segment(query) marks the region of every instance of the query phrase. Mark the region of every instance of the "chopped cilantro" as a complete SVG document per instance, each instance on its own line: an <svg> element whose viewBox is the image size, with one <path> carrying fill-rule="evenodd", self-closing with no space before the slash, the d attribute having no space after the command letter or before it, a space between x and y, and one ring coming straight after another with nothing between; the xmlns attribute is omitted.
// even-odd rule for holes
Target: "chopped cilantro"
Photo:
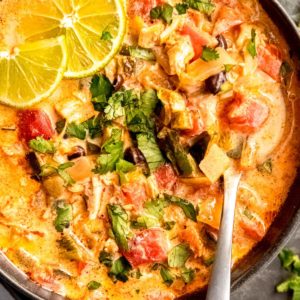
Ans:
<svg viewBox="0 0 300 300"><path fill-rule="evenodd" d="M114 90L113 86L109 80L105 75L99 74L101 75L95 75L92 79L90 87L90 89L92 96L92 102L96 111L103 111L107 105L107 100L111 97Z"/></svg>
<svg viewBox="0 0 300 300"><path fill-rule="evenodd" d="M45 139L41 137L37 137L36 139L30 140L29 145L32 150L42 153L54 154L56 150L54 145L52 141L45 140Z"/></svg>
<svg viewBox="0 0 300 300"><path fill-rule="evenodd" d="M125 210L119 205L114 205L108 204L107 209L108 214L111 224L113 233L116 241L121 250L128 250L129 248L127 239L131 234L129 223L129 218Z"/></svg>
<svg viewBox="0 0 300 300"><path fill-rule="evenodd" d="M164 208L169 204L163 199L156 199L158 200L154 200L147 202L145 202L144 206L147 212L155 217L159 220L161 221L163 219L164 213Z"/></svg>
<svg viewBox="0 0 300 300"><path fill-rule="evenodd" d="M197 213L195 208L192 203L188 202L188 201L175 196L164 194L165 199L171 203L172 204L178 206L182 209L186 216L188 218L194 221L195 223L197 220Z"/></svg>
<svg viewBox="0 0 300 300"><path fill-rule="evenodd" d="M131 265L129 263L124 256L121 257L113 262L112 266L109 272L109 276L115 280L118 280L122 282L126 282L128 279L128 273L131 269Z"/></svg>
<svg viewBox="0 0 300 300"><path fill-rule="evenodd" d="M212 0L186 0L182 3L186 3L188 6L188 7L199 11L207 15L211 15L214 11L215 9L215 5L210 1Z"/></svg>
<svg viewBox="0 0 300 300"><path fill-rule="evenodd" d="M154 134L150 133L149 134L143 133L141 133L137 135L137 141L139 150L142 152L148 164L149 168L151 172L161 165L165 162L165 160L159 148L155 137Z"/></svg>
<svg viewBox="0 0 300 300"><path fill-rule="evenodd" d="M118 172L127 173L135 169L135 167L132 163L122 159L118 159L120 160L116 163L116 169Z"/></svg>
<svg viewBox="0 0 300 300"><path fill-rule="evenodd" d="M189 7L190 6L186 3L177 3L175 7L179 15L185 14L187 11Z"/></svg>
<svg viewBox="0 0 300 300"><path fill-rule="evenodd" d="M171 24L173 15L173 7L170 5L166 3L166 4L161 5L153 8L151 9L150 14L151 19L155 20L156 19L160 19L167 23L167 24Z"/></svg>
<svg viewBox="0 0 300 300"><path fill-rule="evenodd" d="M64 119L58 121L54 124L56 125L55 127L58 134L62 133L64 129L66 124L66 120Z"/></svg>
<svg viewBox="0 0 300 300"><path fill-rule="evenodd" d="M252 29L251 32L251 39L248 44L247 46L247 50L252 57L253 58L257 56L256 43L256 33L255 29Z"/></svg>
<svg viewBox="0 0 300 300"><path fill-rule="evenodd" d="M129 53L130 56L135 58L144 60L149 61L155 61L155 56L152 50L150 49L145 48L137 46L129 46L127 49Z"/></svg>
<svg viewBox="0 0 300 300"><path fill-rule="evenodd" d="M76 124L75 122L71 122L71 123L67 125L66 132L66 133L68 136L77 138L83 140L86 138L86 126L85 128L84 124Z"/></svg>
<svg viewBox="0 0 300 300"><path fill-rule="evenodd" d="M90 281L87 286L88 290L94 290L98 289L101 285L99 282L95 281Z"/></svg>
<svg viewBox="0 0 300 300"><path fill-rule="evenodd" d="M291 250L287 249L283 249L279 255L279 257L281 261L283 267L291 273L291 275L288 279L281 283L277 285L276 290L280 293L286 292L293 291L293 300L299 300L300 298L300 260L299 256L294 254Z"/></svg>
<svg viewBox="0 0 300 300"><path fill-rule="evenodd" d="M181 271L181 277L183 281L187 284L191 282L195 279L195 270L189 268L183 267Z"/></svg>
<svg viewBox="0 0 300 300"><path fill-rule="evenodd" d="M112 34L108 31L103 31L101 36L101 40L105 41L109 41L113 39L113 38Z"/></svg>
<svg viewBox="0 0 300 300"><path fill-rule="evenodd" d="M184 267L186 262L190 256L191 255L191 251L188 245L186 244L179 244L172 248L168 255L168 265L171 267L175 268L179 268Z"/></svg>
<svg viewBox="0 0 300 300"><path fill-rule="evenodd" d="M99 258L99 262L103 264L108 267L111 267L113 262L113 258L111 254L103 250L100 253Z"/></svg>
<svg viewBox="0 0 300 300"><path fill-rule="evenodd" d="M84 127L85 126L89 133L89 136L93 139L100 135L102 133L104 125L106 121L103 116L104 115L98 115L96 116L91 118L83 123Z"/></svg>
<svg viewBox="0 0 300 300"><path fill-rule="evenodd" d="M63 232L64 229L70 226L70 223L72 219L72 206L69 204L65 203L65 201L61 200L56 203L56 218L54 222L54 225L57 231L59 232Z"/></svg>
<svg viewBox="0 0 300 300"><path fill-rule="evenodd" d="M219 59L219 54L215 49L205 46L203 49L202 55L201 57L204 61L208 62L210 61Z"/></svg>
<svg viewBox="0 0 300 300"><path fill-rule="evenodd" d="M140 104L140 108L145 115L145 116L150 117L153 113L157 105L158 101L157 95L155 90L151 89L150 89L146 91L141 95Z"/></svg>
<svg viewBox="0 0 300 300"><path fill-rule="evenodd" d="M161 266L160 272L161 278L162 276L163 281L167 286L171 286L174 281L174 279L171 273L168 268L164 267L166 266Z"/></svg>

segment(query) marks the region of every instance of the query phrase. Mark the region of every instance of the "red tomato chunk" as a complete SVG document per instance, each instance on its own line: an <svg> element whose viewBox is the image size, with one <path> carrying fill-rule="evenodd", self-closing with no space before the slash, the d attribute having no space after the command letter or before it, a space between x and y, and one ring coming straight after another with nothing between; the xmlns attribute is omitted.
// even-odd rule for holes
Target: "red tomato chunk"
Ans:
<svg viewBox="0 0 300 300"><path fill-rule="evenodd" d="M122 190L124 197L125 204L131 204L138 210L142 209L144 201L147 200L147 196L146 191L144 185L139 182L130 182L132 183L125 184L122 186Z"/></svg>
<svg viewBox="0 0 300 300"><path fill-rule="evenodd" d="M281 55L280 51L279 50L275 45L269 44L265 46L267 47L260 47L258 50L258 58L259 68L266 73L275 80L279 81L280 77L280 69L282 64Z"/></svg>
<svg viewBox="0 0 300 300"><path fill-rule="evenodd" d="M158 187L160 190L171 191L176 183L177 177L171 165L169 164L165 164L157 169L154 174L155 177L157 182Z"/></svg>
<svg viewBox="0 0 300 300"><path fill-rule="evenodd" d="M18 113L19 121L18 120L19 134L20 138L27 143L31 140L37 137L42 137L45 139L49 139L53 136L55 132L53 128L49 117L44 111L36 109L31 110L23 110Z"/></svg>
<svg viewBox="0 0 300 300"><path fill-rule="evenodd" d="M248 98L240 94L236 94L235 98L229 105L226 110L227 110L226 118L229 126L232 129L246 134L250 134L256 132L264 123L267 119L269 114L269 109L267 105L251 98Z"/></svg>
<svg viewBox="0 0 300 300"><path fill-rule="evenodd" d="M166 238L163 230L157 228L154 229L147 229L139 232L129 243L129 250L124 253L123 254L133 267L136 267L142 264L148 263L161 262L165 261L167 257L167 247Z"/></svg>

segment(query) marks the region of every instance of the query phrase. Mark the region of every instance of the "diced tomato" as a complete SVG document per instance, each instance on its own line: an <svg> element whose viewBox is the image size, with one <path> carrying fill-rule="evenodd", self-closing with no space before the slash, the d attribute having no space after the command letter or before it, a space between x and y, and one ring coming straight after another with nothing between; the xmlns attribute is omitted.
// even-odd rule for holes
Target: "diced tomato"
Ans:
<svg viewBox="0 0 300 300"><path fill-rule="evenodd" d="M229 127L234 130L244 133L249 134L256 132L264 123L267 119L269 115L269 109L267 105L256 100L252 99L240 94L236 94L234 100L228 105L227 109L227 116L226 116L228 123Z"/></svg>
<svg viewBox="0 0 300 300"><path fill-rule="evenodd" d="M264 237L266 230L265 226L263 222L259 217L255 216L254 215L252 219L250 219L249 218L245 216L240 220L239 225L242 229L244 231L245 235L252 239L256 241L259 241Z"/></svg>
<svg viewBox="0 0 300 300"><path fill-rule="evenodd" d="M143 183L139 182L131 182L123 185L122 186L122 192L124 196L125 205L126 204L131 204L138 210L142 209L144 201L147 200L147 196L145 187Z"/></svg>
<svg viewBox="0 0 300 300"><path fill-rule="evenodd" d="M129 243L129 250L123 253L123 254L133 267L136 267L142 264L149 263L160 262L164 262L167 257L167 244L165 235L163 230L157 228L152 229L148 229L140 231Z"/></svg>
<svg viewBox="0 0 300 300"><path fill-rule="evenodd" d="M78 261L77 264L78 275L81 275L83 270L84 270L87 265L87 263L82 261Z"/></svg>
<svg viewBox="0 0 300 300"><path fill-rule="evenodd" d="M155 171L154 175L156 179L158 187L160 190L171 191L176 183L177 177L174 171L174 170L170 164L166 164L161 166Z"/></svg>
<svg viewBox="0 0 300 300"><path fill-rule="evenodd" d="M280 70L282 63L281 54L279 50L275 45L269 44L264 47L259 47L258 52L258 60L259 68L273 78L273 79L278 81L280 78Z"/></svg>
<svg viewBox="0 0 300 300"><path fill-rule="evenodd" d="M31 110L23 110L18 113L18 117L19 119L18 123L19 131L19 135L21 139L28 143L29 141L38 137L42 137L45 139L49 139L53 136L55 132L53 128L49 117L44 111L36 109Z"/></svg>
<svg viewBox="0 0 300 300"><path fill-rule="evenodd" d="M214 25L213 34L215 36L216 36L230 30L230 29L243 23L243 16L240 12L235 9L231 8L227 6L223 6L220 10L218 16Z"/></svg>
<svg viewBox="0 0 300 300"><path fill-rule="evenodd" d="M128 13L130 17L134 17L139 16L143 17L145 19L149 19L150 17L150 13L151 9L159 5L161 5L166 1L160 0L138 0L140 1L133 0L129 0L128 3Z"/></svg>
<svg viewBox="0 0 300 300"><path fill-rule="evenodd" d="M190 26L186 24L185 24L181 30L180 32L182 35L186 35L189 36L194 50L194 56L193 60L195 60L199 58L202 55L203 47L208 44L208 43L207 39L203 38L199 33Z"/></svg>
<svg viewBox="0 0 300 300"><path fill-rule="evenodd" d="M204 133L204 127L203 121L201 117L197 111L191 111L192 115L193 123L193 128L188 130L184 130L183 129L182 134L188 137L192 137L200 135L203 131Z"/></svg>

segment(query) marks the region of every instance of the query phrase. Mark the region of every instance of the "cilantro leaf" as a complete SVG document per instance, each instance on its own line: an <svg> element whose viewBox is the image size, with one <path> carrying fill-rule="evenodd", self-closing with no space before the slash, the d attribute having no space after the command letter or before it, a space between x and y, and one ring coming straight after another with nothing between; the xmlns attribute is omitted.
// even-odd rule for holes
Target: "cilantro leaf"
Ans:
<svg viewBox="0 0 300 300"><path fill-rule="evenodd" d="M58 175L62 178L67 186L72 185L75 183L74 179L72 178L66 170L66 169L71 167L76 163L72 162L69 162L62 164L58 166L57 171Z"/></svg>
<svg viewBox="0 0 300 300"><path fill-rule="evenodd" d="M181 276L182 280L187 284L191 282L195 279L195 270L188 268L184 267L183 269L182 267Z"/></svg>
<svg viewBox="0 0 300 300"><path fill-rule="evenodd" d="M113 38L112 34L108 31L103 31L101 36L101 40L105 41L109 41L113 39Z"/></svg>
<svg viewBox="0 0 300 300"><path fill-rule="evenodd" d="M156 107L158 102L158 98L156 93L155 90L151 89L149 89L141 95L140 104L140 108L145 115L145 116L150 117L153 113Z"/></svg>
<svg viewBox="0 0 300 300"><path fill-rule="evenodd" d="M99 258L99 262L103 264L108 267L111 267L113 262L113 258L111 254L103 250L100 253Z"/></svg>
<svg viewBox="0 0 300 300"><path fill-rule="evenodd" d="M87 286L88 290L94 290L98 289L101 285L99 282L95 281L90 281Z"/></svg>
<svg viewBox="0 0 300 300"><path fill-rule="evenodd" d="M151 9L150 14L151 19L155 20L156 19L160 19L167 23L167 24L171 24L173 15L173 7L170 5L166 3L166 4L161 5L153 8Z"/></svg>
<svg viewBox="0 0 300 300"><path fill-rule="evenodd" d="M161 266L160 272L161 278L162 276L163 281L167 286L171 286L174 281L174 278L169 270L165 266Z"/></svg>
<svg viewBox="0 0 300 300"><path fill-rule="evenodd" d="M92 96L92 102L96 111L103 111L107 105L107 100L111 97L114 90L113 86L109 80L106 76L101 74L102 75L95 75L92 79L90 87L90 89Z"/></svg>
<svg viewBox="0 0 300 300"><path fill-rule="evenodd" d="M99 114L99 115L96 116L91 118L83 123L83 124L88 131L89 132L89 136L93 139L101 134L103 130L104 125L106 121L103 116Z"/></svg>
<svg viewBox="0 0 300 300"><path fill-rule="evenodd" d="M64 129L66 124L66 120L64 119L58 121L54 124L56 125L55 128L58 134L62 133Z"/></svg>
<svg viewBox="0 0 300 300"><path fill-rule="evenodd" d="M179 15L185 14L187 11L189 7L190 6L186 3L177 3L175 7Z"/></svg>
<svg viewBox="0 0 300 300"><path fill-rule="evenodd" d="M121 250L127 250L129 249L128 242L128 238L129 238L131 234L130 227L129 218L125 210L119 205L115 205L109 204L107 208L108 215L111 223L113 233L116 241Z"/></svg>
<svg viewBox="0 0 300 300"><path fill-rule="evenodd" d="M247 50L252 57L253 58L257 56L256 43L256 33L255 29L252 29L251 32L251 39L248 44L247 46Z"/></svg>
<svg viewBox="0 0 300 300"><path fill-rule="evenodd" d="M43 153L54 154L56 150L52 141L45 140L45 139L41 137L37 137L36 139L30 140L29 144L30 148L38 152Z"/></svg>
<svg viewBox="0 0 300 300"><path fill-rule="evenodd" d="M172 248L168 255L168 264L170 267L179 268L184 267L186 262L191 255L191 251L188 245L184 244L179 244Z"/></svg>
<svg viewBox="0 0 300 300"><path fill-rule="evenodd" d="M85 128L84 124L76 124L75 122L71 122L71 123L67 125L66 132L66 133L68 136L77 138L83 140L86 138L86 126Z"/></svg>
<svg viewBox="0 0 300 300"><path fill-rule="evenodd" d="M183 3L187 4L189 8L191 8L199 11L207 15L211 15L214 11L216 7L215 4L212 3L211 0L185 0Z"/></svg>
<svg viewBox="0 0 300 300"><path fill-rule="evenodd" d="M127 173L135 169L135 167L132 163L122 159L118 159L120 160L116 163L116 169L118 172Z"/></svg>
<svg viewBox="0 0 300 300"><path fill-rule="evenodd" d="M153 133L145 134L147 133L141 133L137 135L137 141L139 150L142 152L148 164L150 171L154 171L154 170L165 162L165 160L159 148L155 137Z"/></svg>
<svg viewBox="0 0 300 300"><path fill-rule="evenodd" d="M144 206L148 213L154 216L159 220L161 221L163 219L164 213L164 208L169 204L163 199L156 199L158 200L153 200L145 203Z"/></svg>
<svg viewBox="0 0 300 300"><path fill-rule="evenodd" d="M195 223L197 220L197 215L196 210L192 203L188 202L188 201L175 196L164 194L165 199L171 203L172 204L178 206L182 209L186 216L188 218L194 221Z"/></svg>
<svg viewBox="0 0 300 300"><path fill-rule="evenodd" d="M70 223L72 219L72 207L70 204L66 204L65 201L61 200L56 203L56 218L54 222L54 225L57 231L59 232L63 232L64 229L70 226Z"/></svg>
<svg viewBox="0 0 300 300"><path fill-rule="evenodd" d="M204 61L208 62L210 61L219 59L219 53L214 49L206 46L203 48L202 57L201 57Z"/></svg>
<svg viewBox="0 0 300 300"><path fill-rule="evenodd" d="M122 282L126 282L128 279L128 272L132 269L130 264L129 263L126 259L126 258L122 256L113 262L112 266L109 272L109 276L113 278L114 280L118 280Z"/></svg>
<svg viewBox="0 0 300 300"><path fill-rule="evenodd" d="M155 61L155 56L152 50L150 49L145 48L138 46L129 46L127 49L129 53L130 56L135 58L144 60L149 61Z"/></svg>

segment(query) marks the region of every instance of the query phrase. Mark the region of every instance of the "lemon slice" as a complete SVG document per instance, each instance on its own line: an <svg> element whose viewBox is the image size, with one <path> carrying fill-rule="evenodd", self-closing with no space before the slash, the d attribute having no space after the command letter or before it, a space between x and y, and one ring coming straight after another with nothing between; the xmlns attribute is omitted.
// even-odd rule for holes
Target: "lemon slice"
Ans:
<svg viewBox="0 0 300 300"><path fill-rule="evenodd" d="M20 24L21 33L26 41L34 41L57 36L62 34L66 36L67 49L68 55L68 64L65 76L71 78L79 78L91 75L101 69L112 59L119 49L123 40L126 28L126 19L123 0L31 0L33 1L23 0L25 4L23 10L25 12Z"/></svg>
<svg viewBox="0 0 300 300"><path fill-rule="evenodd" d="M20 108L32 105L47 97L56 89L63 77L67 64L67 54L65 37L59 37L31 43L27 43L19 47L15 47L9 51L0 51L0 68L1 72L0 89L0 102L11 106Z"/></svg>

